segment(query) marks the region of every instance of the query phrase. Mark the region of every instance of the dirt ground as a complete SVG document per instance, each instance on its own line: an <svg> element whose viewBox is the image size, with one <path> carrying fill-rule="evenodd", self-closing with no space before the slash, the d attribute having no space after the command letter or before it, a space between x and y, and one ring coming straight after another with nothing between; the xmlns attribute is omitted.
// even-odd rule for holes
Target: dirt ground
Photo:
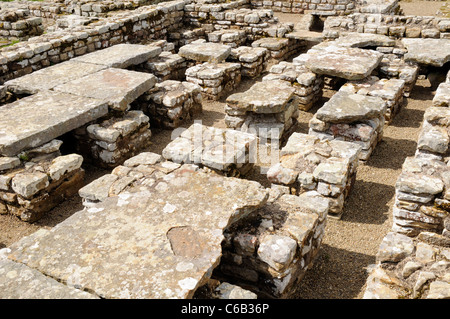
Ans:
<svg viewBox="0 0 450 319"><path fill-rule="evenodd" d="M414 155L417 140L425 109L429 107L435 91L427 80L419 80L405 104L390 125L385 126L383 138L367 162L359 166L355 184L346 202L342 219L328 219L323 245L317 259L300 284L299 291L295 297L299 299L358 299L362 297L368 269L375 261L375 256L381 241L392 225L392 209L394 198L394 186L405 158ZM12 216L0 214L0 249L8 246L23 237L31 234L41 228L49 229L83 208L80 197L75 196L51 211L42 219L32 224L23 222ZM224 117L224 100L214 102L204 100L203 113L196 118L206 125L225 128ZM307 112L300 112L297 132L307 133L309 120L321 105L331 97L334 92L325 90L322 101ZM171 140L171 131L153 131L152 144L149 151L161 154L162 150ZM439 4L432 1L401 2L407 15L417 11L424 16L426 11L422 11L422 5L429 11ZM108 172L86 165L86 184ZM259 181L265 186L270 187L258 164L247 178ZM246 91L253 81L243 81L237 91ZM190 121L182 126L188 128L194 121ZM413 7L414 2L419 6Z"/></svg>

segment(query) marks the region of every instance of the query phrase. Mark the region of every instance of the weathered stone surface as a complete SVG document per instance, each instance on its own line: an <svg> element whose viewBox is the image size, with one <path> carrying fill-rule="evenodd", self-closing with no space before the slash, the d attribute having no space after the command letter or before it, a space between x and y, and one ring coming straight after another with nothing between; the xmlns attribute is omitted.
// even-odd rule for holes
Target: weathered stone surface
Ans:
<svg viewBox="0 0 450 319"><path fill-rule="evenodd" d="M111 174L106 174L101 177L97 179L80 189L78 193L79 193L80 197L87 199L94 202L99 201L104 201L109 195L109 189L112 185L118 178L118 176Z"/></svg>
<svg viewBox="0 0 450 319"><path fill-rule="evenodd" d="M58 180L66 174L71 172L81 167L83 161L83 157L77 154L69 154L71 155L60 156L54 159L51 163L49 170L49 175L51 179L55 181Z"/></svg>
<svg viewBox="0 0 450 319"><path fill-rule="evenodd" d="M181 136L172 141L166 146L162 152L163 157L168 160L178 163L191 163L201 165L227 173L231 173L232 170L237 169L241 174L245 174L253 165L250 161L250 155L255 156L257 138L255 135L237 131L208 127L195 122L190 128L182 133Z"/></svg>
<svg viewBox="0 0 450 319"><path fill-rule="evenodd" d="M335 46L330 46L325 49L321 50L308 51L305 64L312 72L325 75L342 78L349 80L360 80L368 76L379 64L383 56L384 55L376 51L356 48L351 48Z"/></svg>
<svg viewBox="0 0 450 319"><path fill-rule="evenodd" d="M77 61L101 65L108 67L121 68L126 68L133 65L137 65L146 62L150 59L155 57L161 53L161 48L156 46L133 44L124 44L119 44L100 50L99 50L74 58L73 61Z"/></svg>
<svg viewBox="0 0 450 319"><path fill-rule="evenodd" d="M384 238L380 245L377 255L377 262L398 262L403 259L412 254L415 249L413 240L407 236L393 232L389 232Z"/></svg>
<svg viewBox="0 0 450 319"><path fill-rule="evenodd" d="M105 102L95 99L63 93L46 91L24 98L12 103L5 105L0 108L0 154L7 156L17 155L21 151L39 146L59 136L107 114L108 110L108 106Z"/></svg>
<svg viewBox="0 0 450 319"><path fill-rule="evenodd" d="M444 82L439 85L437 89L434 97L432 102L432 106L437 107L450 107L450 83Z"/></svg>
<svg viewBox="0 0 450 319"><path fill-rule="evenodd" d="M18 94L34 94L40 91L52 89L56 86L72 80L78 79L86 75L94 73L106 68L105 66L88 63L78 62L74 60L70 60L68 61L44 68L18 78L5 82L8 91Z"/></svg>
<svg viewBox="0 0 450 319"><path fill-rule="evenodd" d="M11 182L11 186L14 191L18 194L26 198L31 198L35 194L40 191L46 188L49 184L49 182L47 174L40 172L35 172L31 173L20 173L14 176Z"/></svg>
<svg viewBox="0 0 450 319"><path fill-rule="evenodd" d="M358 94L349 94L342 92L338 92L317 111L316 116L320 121L335 123L347 123L375 118L383 116L386 111L386 104L380 97L366 96Z"/></svg>
<svg viewBox="0 0 450 319"><path fill-rule="evenodd" d="M270 182L276 184L281 184L289 186L292 193L299 194L313 190L330 199L334 203L328 212L334 216L339 218L342 214L342 210L345 199L352 187L355 178L358 165L358 159L361 148L358 144L335 140L321 140L316 136L298 133L293 133L289 138L286 144L281 150L280 155L280 162L271 166L267 172L267 177Z"/></svg>
<svg viewBox="0 0 450 319"><path fill-rule="evenodd" d="M450 39L443 39L421 38L409 38L403 39L401 41L408 51L404 57L406 61L412 61L421 64L439 67L441 67L450 60Z"/></svg>
<svg viewBox="0 0 450 319"><path fill-rule="evenodd" d="M108 198L102 202L73 215L50 230L37 236L26 237L11 246L11 252L7 258L22 263L62 282L68 282L84 290L88 290L103 298L191 298L196 289L205 283L220 260L224 229L264 204L268 196L267 191L257 182L222 177L184 166L159 180L157 186L150 188L143 187Z"/></svg>
<svg viewBox="0 0 450 319"><path fill-rule="evenodd" d="M191 43L181 47L179 50L178 54L183 57L187 59L192 60L199 62L205 62L218 63L222 62L229 56L231 52L231 48L230 46L217 43L205 42L207 43Z"/></svg>
<svg viewBox="0 0 450 319"><path fill-rule="evenodd" d="M293 97L294 93L294 89L284 81L273 81L256 82L249 90L242 93L235 93L229 96L226 101L228 107L239 110L241 112L249 111L257 113L277 113L283 111L288 103Z"/></svg>
<svg viewBox="0 0 450 319"><path fill-rule="evenodd" d="M107 102L112 109L122 111L126 110L130 103L149 90L156 84L157 78L151 74L126 70L110 68L86 76L54 87L55 91L73 94L80 96L93 98Z"/></svg>
<svg viewBox="0 0 450 319"><path fill-rule="evenodd" d="M96 295L85 292L61 283L45 275L38 271L20 263L17 263L7 259L0 259L0 298L3 299L99 299Z"/></svg>
<svg viewBox="0 0 450 319"><path fill-rule="evenodd" d="M11 169L16 167L20 165L20 159L17 157L0 157L0 171L3 171Z"/></svg>
<svg viewBox="0 0 450 319"><path fill-rule="evenodd" d="M385 35L380 34L364 33L353 32L345 33L345 36L340 37L332 43L339 46L348 47L360 48L369 47L380 47L378 46L387 47L393 47L395 44L395 40Z"/></svg>

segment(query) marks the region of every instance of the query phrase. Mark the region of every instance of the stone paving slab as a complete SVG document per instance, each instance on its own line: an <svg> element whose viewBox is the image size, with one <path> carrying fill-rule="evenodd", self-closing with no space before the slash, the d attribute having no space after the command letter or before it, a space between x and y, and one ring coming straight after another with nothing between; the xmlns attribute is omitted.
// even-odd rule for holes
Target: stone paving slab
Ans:
<svg viewBox="0 0 450 319"><path fill-rule="evenodd" d="M383 116L386 111L386 103L379 97L362 95L360 94L351 94L344 92L338 92L316 112L316 116L320 121L335 123L347 123L375 118Z"/></svg>
<svg viewBox="0 0 450 319"><path fill-rule="evenodd" d="M219 63L224 61L231 53L231 48L230 46L217 43L208 42L202 43L192 43L185 45L180 48L178 53L181 57L199 62L204 62Z"/></svg>
<svg viewBox="0 0 450 319"><path fill-rule="evenodd" d="M51 278L46 276L38 271L21 264L6 259L0 260L0 298L3 299L99 299L95 295L67 286Z"/></svg>
<svg viewBox="0 0 450 319"><path fill-rule="evenodd" d="M159 55L162 51L160 47L135 44L119 44L100 50L98 50L72 59L72 61L77 61L101 65L108 67L122 68L126 68L133 65L137 65L146 62L150 59Z"/></svg>
<svg viewBox="0 0 450 319"><path fill-rule="evenodd" d="M368 76L378 65L381 61L383 54L376 51L357 48L334 46L330 45L322 50L309 50L306 56L305 66L315 73L342 78L349 80L360 80Z"/></svg>
<svg viewBox="0 0 450 319"><path fill-rule="evenodd" d="M63 84L54 87L55 91L67 93L106 101L112 109L122 111L126 110L129 104L135 100L144 93L153 88L158 79L152 74L114 68L109 68Z"/></svg>
<svg viewBox="0 0 450 319"><path fill-rule="evenodd" d="M45 143L87 123L107 114L108 112L108 105L101 100L95 99L63 93L46 91L19 100L9 104L5 105L0 108L0 154L6 156L14 156L24 150L39 146Z"/></svg>
<svg viewBox="0 0 450 319"><path fill-rule="evenodd" d="M434 66L441 67L450 60L450 39L416 38L412 39L408 38L406 39L402 39L401 41L408 51L404 57L406 61L410 61L422 64Z"/></svg>
<svg viewBox="0 0 450 319"><path fill-rule="evenodd" d="M334 41L334 45L335 44L339 46L360 48L367 47L376 47L380 46L385 47L391 47L395 46L395 40L385 35L377 34L366 33L350 32L344 36L340 37Z"/></svg>
<svg viewBox="0 0 450 319"><path fill-rule="evenodd" d="M11 253L7 255L9 259L26 265L62 282L70 282L80 289L90 291L103 298L191 298L198 287L204 284L220 261L224 229L266 203L269 192L257 182L226 177L196 169L194 165L185 165L158 180L152 187L141 186L107 199L76 213L50 230L35 236L28 236L10 246Z"/></svg>
<svg viewBox="0 0 450 319"><path fill-rule="evenodd" d="M234 109L241 111L251 111L257 113L261 113L265 114L270 113L277 113L285 110L286 107L294 95L295 90L288 84L284 81L278 80L272 80L270 81L256 82L251 88L244 92L240 93L235 93L229 96L226 100L228 107Z"/></svg>
<svg viewBox="0 0 450 319"><path fill-rule="evenodd" d="M65 62L41 69L26 75L6 82L5 85L8 91L17 94L34 94L40 91L52 89L56 86L82 77L86 75L94 73L106 68L104 65L97 65L89 63L79 62L72 60L70 60Z"/></svg>

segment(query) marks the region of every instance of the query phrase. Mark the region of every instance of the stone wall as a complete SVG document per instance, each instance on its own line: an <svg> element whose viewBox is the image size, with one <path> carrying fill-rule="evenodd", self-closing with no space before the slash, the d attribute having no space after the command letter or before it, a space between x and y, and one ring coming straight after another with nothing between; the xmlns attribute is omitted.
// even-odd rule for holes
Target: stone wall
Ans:
<svg viewBox="0 0 450 319"><path fill-rule="evenodd" d="M252 7L263 7L261 8L271 9L276 12L295 13L300 13L311 12L318 15L345 15L353 12L355 8L355 0L285 0L281 1L273 0L251 0Z"/></svg>
<svg viewBox="0 0 450 319"><path fill-rule="evenodd" d="M169 30L175 30L183 24L184 1L174 1L165 3L158 6L149 6L111 16L94 23L69 30L49 32L38 37L34 37L25 42L21 42L7 48L3 48L0 52L0 82L3 83L10 79L19 77L52 64L58 63L86 53L112 46L121 43L138 43L165 38Z"/></svg>
<svg viewBox="0 0 450 319"><path fill-rule="evenodd" d="M325 38L336 38L343 34L350 32L369 33L374 33L392 36L399 38L405 37L410 38L450 38L450 19L448 18L429 16L412 16L390 15L356 13L343 17L329 17L325 20L323 34Z"/></svg>
<svg viewBox="0 0 450 319"><path fill-rule="evenodd" d="M44 28L42 24L42 18L38 17L33 17L28 9L14 10L2 10L0 13L0 38L11 39L25 40L30 37L40 35L44 32Z"/></svg>

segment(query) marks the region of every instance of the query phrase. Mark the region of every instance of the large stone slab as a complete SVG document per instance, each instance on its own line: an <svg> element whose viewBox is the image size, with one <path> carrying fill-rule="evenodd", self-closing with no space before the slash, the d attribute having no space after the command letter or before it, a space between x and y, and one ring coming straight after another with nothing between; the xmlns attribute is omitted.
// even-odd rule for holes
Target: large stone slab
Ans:
<svg viewBox="0 0 450 319"><path fill-rule="evenodd" d="M106 67L125 68L146 62L150 59L159 55L162 51L160 47L135 44L118 44L113 46L74 58L73 61L77 61L101 65Z"/></svg>
<svg viewBox="0 0 450 319"><path fill-rule="evenodd" d="M98 299L98 297L89 293L65 285L51 278L46 276L38 271L21 264L5 259L0 259L0 298L3 299Z"/></svg>
<svg viewBox="0 0 450 319"><path fill-rule="evenodd" d="M14 156L24 150L36 147L45 143L87 123L107 114L108 112L108 105L103 101L86 97L57 92L45 91L19 100L9 104L5 105L0 108L0 154L4 156Z"/></svg>
<svg viewBox="0 0 450 319"><path fill-rule="evenodd" d="M178 54L183 57L187 59L192 60L199 62L207 62L216 63L223 62L231 53L231 47L227 45L216 43L209 42L201 43L196 42L185 45L180 48Z"/></svg>
<svg viewBox="0 0 450 319"><path fill-rule="evenodd" d="M314 50L306 54L307 58L305 62L305 66L315 73L342 78L349 80L360 80L368 76L378 65L382 61L383 54L376 51L357 48L335 46L331 45L319 50Z"/></svg>
<svg viewBox="0 0 450 319"><path fill-rule="evenodd" d="M63 84L54 87L55 91L61 92L98 99L107 102L112 109L122 111L126 110L130 103L149 90L154 87L157 80L155 76L151 74L121 69L109 68Z"/></svg>
<svg viewBox="0 0 450 319"><path fill-rule="evenodd" d="M195 166L186 165L155 181L152 187L138 187L109 198L73 215L50 230L24 238L11 246L11 252L7 257L11 260L22 263L62 282L70 283L83 290L92 292L103 298L191 298L198 287L204 284L220 261L224 229L266 203L269 193L257 182L233 178L228 178L201 170L195 170Z"/></svg>
<svg viewBox="0 0 450 319"><path fill-rule="evenodd" d="M406 61L412 61L421 64L429 65L434 66L441 67L450 60L450 39L417 38L408 38L401 40L403 44L408 50L404 57Z"/></svg>
<svg viewBox="0 0 450 319"><path fill-rule="evenodd" d="M6 82L5 85L8 91L17 94L34 94L40 91L52 89L54 87L72 80L77 79L89 74L94 73L106 68L105 66L104 66L70 60L65 62L41 69L23 76Z"/></svg>
<svg viewBox="0 0 450 319"><path fill-rule="evenodd" d="M325 122L338 123L349 123L384 116L387 107L382 98L378 97L361 95L362 94L350 94L343 92L338 92L317 111L316 114L317 119Z"/></svg>
<svg viewBox="0 0 450 319"><path fill-rule="evenodd" d="M272 113L278 113L285 110L286 107L294 96L295 89L284 81L278 80L272 80L270 81L256 82L251 88L244 92L240 93L235 93L231 95L226 99L227 105L229 108L239 110L239 112L251 111L257 113L261 113L265 114Z"/></svg>
<svg viewBox="0 0 450 319"><path fill-rule="evenodd" d="M359 48L370 47L376 47L380 46L385 47L394 47L396 40L385 35L377 34L366 33L350 32L345 34L347 35L337 38L333 43L339 46Z"/></svg>

